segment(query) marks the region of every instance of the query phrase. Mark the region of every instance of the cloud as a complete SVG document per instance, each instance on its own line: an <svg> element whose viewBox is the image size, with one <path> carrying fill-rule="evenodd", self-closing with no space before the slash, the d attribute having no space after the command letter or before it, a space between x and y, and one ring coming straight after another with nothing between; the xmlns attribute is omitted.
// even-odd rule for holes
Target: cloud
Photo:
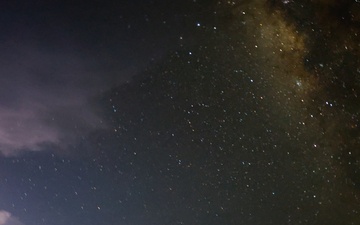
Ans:
<svg viewBox="0 0 360 225"><path fill-rule="evenodd" d="M25 225L16 218L11 215L12 214L8 212L3 210L0 210L0 225Z"/></svg>
<svg viewBox="0 0 360 225"><path fill-rule="evenodd" d="M0 154L7 156L13 156L22 151L40 151L51 145L64 146L70 144L79 137L85 136L91 131L104 128L103 119L96 112L96 106L91 103L91 98L101 93L108 83L110 78L102 74L94 74L92 64L68 52L50 52L23 46L5 47L0 55L0 97Z"/></svg>

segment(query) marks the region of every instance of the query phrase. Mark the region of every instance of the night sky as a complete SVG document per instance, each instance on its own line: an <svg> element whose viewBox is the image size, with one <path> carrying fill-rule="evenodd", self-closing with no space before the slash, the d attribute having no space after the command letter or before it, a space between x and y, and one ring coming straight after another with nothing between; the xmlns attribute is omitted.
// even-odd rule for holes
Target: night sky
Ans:
<svg viewBox="0 0 360 225"><path fill-rule="evenodd" d="M0 2L0 225L253 225L282 224L341 225L360 224L360 3L356 0L233 0L182 0L76 1L14 0Z"/></svg>

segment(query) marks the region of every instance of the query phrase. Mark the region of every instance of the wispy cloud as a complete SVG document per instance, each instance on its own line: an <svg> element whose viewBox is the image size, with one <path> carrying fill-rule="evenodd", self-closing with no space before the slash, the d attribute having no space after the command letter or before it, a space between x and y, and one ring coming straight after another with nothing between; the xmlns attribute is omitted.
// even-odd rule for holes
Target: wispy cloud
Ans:
<svg viewBox="0 0 360 225"><path fill-rule="evenodd" d="M8 212L3 210L0 210L0 225L25 225L16 218L11 215L12 214Z"/></svg>
<svg viewBox="0 0 360 225"><path fill-rule="evenodd" d="M104 128L102 117L95 113L95 107L90 103L90 99L100 93L109 80L101 74L97 75L92 70L91 64L69 53L51 53L32 48L20 47L4 48L0 56L0 153L6 156L13 156L22 151L36 151L43 150L44 146L55 145L65 146L73 141L76 137L83 136L95 129Z"/></svg>

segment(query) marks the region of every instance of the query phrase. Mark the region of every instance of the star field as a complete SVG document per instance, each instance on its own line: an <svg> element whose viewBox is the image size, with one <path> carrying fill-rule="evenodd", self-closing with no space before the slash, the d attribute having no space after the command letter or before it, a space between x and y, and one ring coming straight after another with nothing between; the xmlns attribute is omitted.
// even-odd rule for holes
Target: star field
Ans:
<svg viewBox="0 0 360 225"><path fill-rule="evenodd" d="M8 31L8 43L1 45L5 52L1 56L3 86L0 92L0 194L0 225L41 225L83 224L126 225L180 224L250 224L358 224L360 220L359 132L360 110L358 94L360 90L359 47L359 4L355 1L256 1L194 1L176 2L171 6L162 1L136 1L132 3L102 5L89 3L82 9L77 3L73 10L59 3L55 12L51 4L33 6L39 15L25 14L31 21L49 15L50 24L63 24L52 30L44 24L34 26L41 32L30 35L35 39L25 40ZM66 32L55 40L46 41L58 32ZM58 47L70 44L75 49ZM15 10L8 6L10 16ZM68 12L70 19L61 18Z"/></svg>

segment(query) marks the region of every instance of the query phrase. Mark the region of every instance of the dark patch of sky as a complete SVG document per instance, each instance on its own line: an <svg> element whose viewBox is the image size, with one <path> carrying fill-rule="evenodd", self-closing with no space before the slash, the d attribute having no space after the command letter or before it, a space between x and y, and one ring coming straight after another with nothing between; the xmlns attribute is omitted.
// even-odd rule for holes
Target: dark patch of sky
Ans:
<svg viewBox="0 0 360 225"><path fill-rule="evenodd" d="M0 90L1 102L1 152L7 156L22 150L40 150L51 144L66 146L72 141L95 129L107 127L102 117L96 114L96 107L91 100L113 86L130 80L133 75L162 57L167 51L178 46L180 42L191 43L192 31L196 26L194 18L198 16L193 9L188 10L187 6L193 2L173 2L169 4L163 1L97 2L86 3L74 1L69 2L57 1L17 1L1 3L1 20L0 69L2 86ZM208 4L200 5L193 3L196 9Z"/></svg>

